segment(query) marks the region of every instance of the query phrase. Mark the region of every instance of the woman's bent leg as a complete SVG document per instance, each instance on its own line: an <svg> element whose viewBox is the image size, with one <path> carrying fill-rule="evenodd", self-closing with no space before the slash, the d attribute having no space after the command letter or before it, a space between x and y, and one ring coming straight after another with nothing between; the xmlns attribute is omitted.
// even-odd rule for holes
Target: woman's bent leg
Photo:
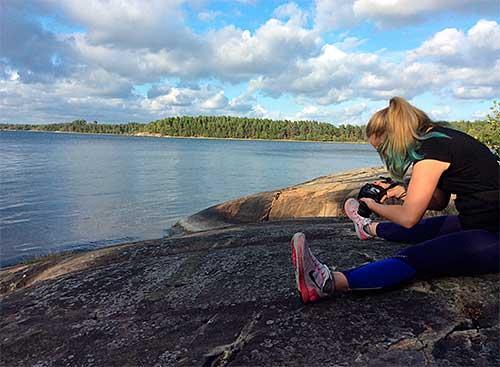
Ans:
<svg viewBox="0 0 500 367"><path fill-rule="evenodd" d="M471 275L496 272L500 272L500 247L498 234L483 230L468 230L445 235L402 250L394 257L368 264L342 272L346 278L351 290L383 289L392 287L409 281L416 277L421 278L426 278L438 276Z"/></svg>
<svg viewBox="0 0 500 367"><path fill-rule="evenodd" d="M460 222L457 216L439 216L435 217L428 217L423 219L417 224L411 228L406 228L400 225L390 222L379 222L376 228L377 236L390 241L410 243L419 243L440 236L450 233L461 231L462 229Z"/></svg>
<svg viewBox="0 0 500 367"><path fill-rule="evenodd" d="M500 272L500 251L499 234L484 230L467 230L442 236L405 249L399 252L397 256L417 271L417 276L422 278L438 276L457 275L474 275L486 273Z"/></svg>

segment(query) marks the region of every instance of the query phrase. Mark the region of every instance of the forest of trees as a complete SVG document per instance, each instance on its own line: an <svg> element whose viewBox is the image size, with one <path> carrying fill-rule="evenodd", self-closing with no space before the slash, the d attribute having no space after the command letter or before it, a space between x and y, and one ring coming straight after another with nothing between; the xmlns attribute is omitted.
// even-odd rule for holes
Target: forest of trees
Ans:
<svg viewBox="0 0 500 367"><path fill-rule="evenodd" d="M484 121L477 122L461 121L451 123L451 126L459 130L463 131L479 140L500 154L500 102L494 101L489 113Z"/></svg>
<svg viewBox="0 0 500 367"><path fill-rule="evenodd" d="M120 134L133 135L141 133L180 137L204 137L227 138L256 139L280 139L318 141L353 142L364 141L364 126L352 125L342 125L336 126L332 124L313 121L301 121L277 120L224 116L185 116L165 118L145 124L139 123L115 124L103 124L96 121L90 122L83 120L78 120L68 123L59 123L42 125L28 124L0 124L0 130L25 130ZM495 101L490 113L484 121L467 121L443 122L449 126L465 132L473 136L498 152L500 151L500 103Z"/></svg>
<svg viewBox="0 0 500 367"><path fill-rule="evenodd" d="M278 121L267 119L263 119L223 116L185 116L167 118L144 124L137 123L117 124L102 124L95 122L87 122L83 120L76 120L72 122L41 125L0 124L0 129L51 131L94 133L126 134L131 135L140 133L159 134L167 136L186 137L207 137L253 139L279 139L325 141L344 141L355 142L364 140L364 130L362 126L346 125L335 126L331 124L312 121Z"/></svg>

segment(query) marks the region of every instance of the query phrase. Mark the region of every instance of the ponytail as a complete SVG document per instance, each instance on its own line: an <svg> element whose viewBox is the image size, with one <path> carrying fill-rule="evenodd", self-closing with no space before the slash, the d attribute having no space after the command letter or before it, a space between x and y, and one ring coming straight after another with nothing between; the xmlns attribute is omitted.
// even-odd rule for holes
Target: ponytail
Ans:
<svg viewBox="0 0 500 367"><path fill-rule="evenodd" d="M413 106L403 98L399 97L392 97L389 102L389 106L375 113L371 118L366 127L366 134L368 138L373 135L383 140L378 151L390 174L396 179L402 180L406 172L412 163L424 157L417 152L421 141L433 137L448 137L444 134L435 132L427 133L430 128L436 126L425 112Z"/></svg>

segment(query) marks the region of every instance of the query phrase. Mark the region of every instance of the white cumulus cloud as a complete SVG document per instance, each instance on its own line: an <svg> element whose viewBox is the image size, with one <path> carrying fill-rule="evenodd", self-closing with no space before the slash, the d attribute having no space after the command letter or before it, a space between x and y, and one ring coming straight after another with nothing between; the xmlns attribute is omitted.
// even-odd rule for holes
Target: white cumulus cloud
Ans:
<svg viewBox="0 0 500 367"><path fill-rule="evenodd" d="M337 29L341 27L348 26L361 21L374 21L378 26L390 27L417 22L421 21L432 15L434 16L439 13L449 12L454 13L474 13L488 15L498 10L498 4L497 0L421 0L417 1L411 0L316 0L315 9L315 22L317 27L321 29Z"/></svg>
<svg viewBox="0 0 500 367"><path fill-rule="evenodd" d="M435 35L426 41L418 49L409 52L409 58L414 59L427 57L451 65L483 65L492 64L500 58L500 26L496 21L480 20L466 33L456 28L448 28L435 34Z"/></svg>

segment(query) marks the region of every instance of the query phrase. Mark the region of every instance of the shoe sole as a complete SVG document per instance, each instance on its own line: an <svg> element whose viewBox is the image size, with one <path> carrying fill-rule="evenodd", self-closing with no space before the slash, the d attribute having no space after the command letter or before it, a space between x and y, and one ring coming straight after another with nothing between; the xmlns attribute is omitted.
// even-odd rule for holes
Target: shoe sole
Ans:
<svg viewBox="0 0 500 367"><path fill-rule="evenodd" d="M354 219L350 214L346 207L347 207L347 203L351 200L355 200L353 199L349 199L345 202L344 207L344 211L348 217L352 222L353 220L354 227L357 237L361 240L366 240L369 238L363 235L362 235L357 224L355 223Z"/></svg>
<svg viewBox="0 0 500 367"><path fill-rule="evenodd" d="M305 249L305 238L304 234L300 233L296 233L293 237L291 241L292 253L292 261L295 271L296 285L300 295L301 299L304 304L312 302L320 298L318 295L314 294L316 292L309 292L308 288L305 282L304 266L303 261L303 256Z"/></svg>

